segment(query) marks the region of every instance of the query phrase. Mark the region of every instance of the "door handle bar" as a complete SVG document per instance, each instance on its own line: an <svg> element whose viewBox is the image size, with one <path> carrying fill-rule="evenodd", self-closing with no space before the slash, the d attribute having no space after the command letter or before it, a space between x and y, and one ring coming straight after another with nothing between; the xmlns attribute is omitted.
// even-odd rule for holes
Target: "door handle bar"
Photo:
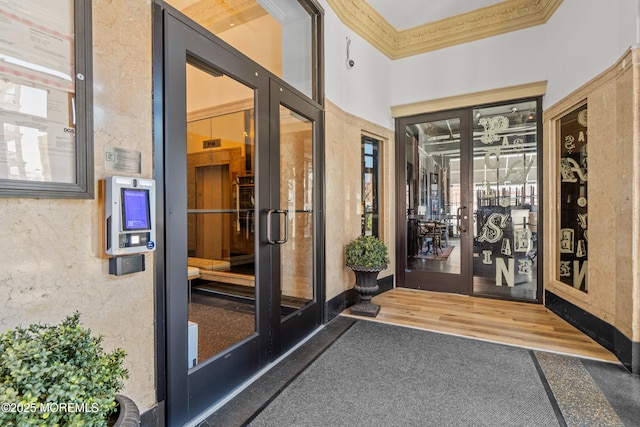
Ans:
<svg viewBox="0 0 640 427"><path fill-rule="evenodd" d="M288 240L288 212L285 210L278 210L270 209L266 211L266 240L268 244L285 244ZM274 240L271 236L272 231L271 226L272 214L275 213L284 216L284 239Z"/></svg>
<svg viewBox="0 0 640 427"><path fill-rule="evenodd" d="M463 227L461 223L461 212L463 209L467 209L467 206L457 207L457 226L459 231L462 232L462 233L467 231L466 228Z"/></svg>

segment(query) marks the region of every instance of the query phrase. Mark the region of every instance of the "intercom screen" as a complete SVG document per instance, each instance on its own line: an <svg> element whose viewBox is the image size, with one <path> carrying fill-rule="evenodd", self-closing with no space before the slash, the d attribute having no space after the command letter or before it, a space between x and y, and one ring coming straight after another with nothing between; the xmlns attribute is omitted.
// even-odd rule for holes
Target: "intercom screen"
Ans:
<svg viewBox="0 0 640 427"><path fill-rule="evenodd" d="M124 188L126 189L122 189L122 202L123 230L127 231L136 230L146 230L150 228L150 218L149 195L148 190L134 189Z"/></svg>

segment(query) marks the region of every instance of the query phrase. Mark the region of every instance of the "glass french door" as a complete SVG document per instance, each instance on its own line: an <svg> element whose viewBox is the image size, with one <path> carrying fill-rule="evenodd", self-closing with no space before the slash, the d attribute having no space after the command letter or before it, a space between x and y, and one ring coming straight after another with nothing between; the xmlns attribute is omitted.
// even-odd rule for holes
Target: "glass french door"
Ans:
<svg viewBox="0 0 640 427"><path fill-rule="evenodd" d="M472 110L474 120L473 135L473 193L472 202L474 218L473 289L474 295L526 301L542 302L542 288L537 281L541 270L538 253L542 241L541 225L538 220L541 216L538 157L541 138L541 127L539 123L540 99L530 99L494 105L477 107Z"/></svg>
<svg viewBox="0 0 640 427"><path fill-rule="evenodd" d="M398 154L397 172L398 176L398 206L403 206L398 212L398 245L397 250L399 285L405 287L428 290L466 294L470 293L471 255L469 196L469 114L465 111L453 111L399 119L397 128Z"/></svg>
<svg viewBox="0 0 640 427"><path fill-rule="evenodd" d="M164 243L158 248L164 286L167 420L169 425L181 425L197 419L232 391L316 329L322 324L321 251L317 249L322 241L321 215L322 167L318 153L322 127L320 107L256 64L197 26L164 11L163 121L163 145L160 160L161 168Z"/></svg>
<svg viewBox="0 0 640 427"><path fill-rule="evenodd" d="M538 280L540 268L538 251L541 246L539 188L538 154L541 140L541 128L539 119L540 99L527 99L446 112L434 113L399 119L397 129L398 153L397 173L398 187L398 242L397 255L399 285L412 288L526 301L541 302L542 296Z"/></svg>

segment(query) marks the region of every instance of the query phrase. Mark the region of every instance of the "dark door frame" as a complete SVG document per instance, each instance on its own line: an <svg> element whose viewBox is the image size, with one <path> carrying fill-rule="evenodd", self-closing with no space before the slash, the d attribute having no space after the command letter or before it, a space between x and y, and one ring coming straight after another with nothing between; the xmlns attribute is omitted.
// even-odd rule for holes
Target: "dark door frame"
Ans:
<svg viewBox="0 0 640 427"><path fill-rule="evenodd" d="M471 175L469 171L469 162L472 145L469 141L471 119L471 112L466 109L457 109L404 117L396 119L396 201L397 207L396 218L396 262L398 286L442 292L449 292L469 295L472 291L472 258L472 242L470 206L467 199L469 192ZM461 234L461 262L459 274L434 272L419 272L407 270L407 222L409 215L406 204L407 161L406 144L406 127L414 124L454 118L460 119L461 204L466 204L468 219L461 224L466 227L467 232Z"/></svg>
<svg viewBox="0 0 640 427"><path fill-rule="evenodd" d="M256 286L256 333L205 363L189 371L187 359L188 337L186 330L188 315L188 290L185 284L187 261L187 196L185 139L186 135L186 63L193 63L204 69L214 65L218 71L231 75L242 83L256 91L255 106L258 111L268 108L268 98L257 95L268 92L268 78L266 74L256 73L250 62L240 55L235 55L212 36L182 16L167 8L164 11L164 64L163 99L170 101L163 104L163 116L162 146L156 145L156 150L162 152L164 205L159 205L163 215L164 251L156 254L164 257L164 271L157 271L157 276L164 275L165 308L164 316L166 348L166 404L168 425L180 425L193 419L261 368L268 358L270 344L263 338L269 336L268 312L260 311L268 306L269 296L266 287ZM256 141L265 140L268 136L268 117L256 114ZM267 283L267 272L256 266L256 283ZM259 267L267 256L263 248L256 247L255 254L264 260L256 262ZM255 158L262 156L260 143L255 145ZM211 387L211 380L216 372L225 372L216 378L215 387ZM256 224L256 234L260 230Z"/></svg>
<svg viewBox="0 0 640 427"><path fill-rule="evenodd" d="M424 288L410 284L407 287L405 274L407 245L406 234L406 225L407 213L405 196L406 192L406 148L405 125L441 119L457 113L460 117L464 116L468 127L467 132L469 136L473 130L473 109L482 108L522 101L530 101L535 100L537 115L536 119L537 131L536 139L537 143L537 171L538 201L537 205L538 215L537 234L538 238L537 261L537 288L535 300L502 297L479 294L476 296L542 304L544 288L542 282L544 267L543 263L545 230L544 226L545 204L543 198L545 181L543 173L542 162L544 158L543 145L542 106L542 96L537 96L518 99L513 99L479 105L462 107L454 110L439 111L412 116L396 118L396 195L397 209L396 232L396 258L398 286L422 289ZM473 248L473 214L470 203L467 210L469 221L466 225L469 253ZM473 290L473 271L472 258L469 258L469 265L460 267L468 269L468 284L465 283L466 295L476 295ZM473 137L467 144L467 147L461 146L461 156L468 156L467 169L472 172L473 146ZM468 197L473 197L470 191L474 185L472 173L468 173L466 184L469 191ZM447 287L436 285L427 289L432 291L451 292ZM461 171L464 166L461 161ZM463 127L461 122L461 133Z"/></svg>
<svg viewBox="0 0 640 427"><path fill-rule="evenodd" d="M159 190L157 196L157 249L155 255L156 381L158 408L165 413L167 425L181 425L198 417L235 388L274 360L324 322L324 208L323 174L324 142L322 105L308 99L298 91L207 31L172 7L153 3L154 176ZM271 334L277 324L272 319L270 305L278 301L271 286L256 286L256 334L189 372L187 358L187 309L188 287L184 286L187 275L186 212L186 174L180 165L186 166L186 151L181 143L186 137L186 121L171 119L184 116L186 105L185 86L176 82L185 82L187 61L205 67L210 65L255 90L256 121L255 166L256 215L269 208L272 189L268 183L272 172L268 163L272 121L270 117L270 86L275 80L295 102L289 102L309 111L308 117L315 120L314 163L316 192L314 196L314 232L318 233L314 242L314 303L295 317L301 333L289 342L275 341ZM274 276L271 266L278 262L277 255L266 243L264 236L264 222L256 220L256 283L271 284ZM211 387L212 372L225 372L224 377L217 376L215 387Z"/></svg>
<svg viewBox="0 0 640 427"><path fill-rule="evenodd" d="M301 97L273 78L270 82L270 106L269 115L271 119L270 138L272 142L280 140L280 128L279 113L281 105L311 121L313 125L313 169L319 171L324 171L324 156L321 141L324 141L323 112L310 100ZM323 322L325 293L324 287L315 286L313 300L300 309L283 319L278 316L272 316L272 325L274 353L282 354L318 327ZM324 175L314 173L313 190L313 248L314 268L313 275L314 283L324 283L324 259L324 216L323 211L324 201ZM280 174L271 174L270 183L271 207L277 209L281 206L280 199ZM272 263L272 283L280 283L280 245L273 245L272 250L274 261ZM271 155L270 166L280 171L280 144L271 144ZM280 286L272 286L273 309L281 305L281 297ZM274 235L280 235L279 224L275 224Z"/></svg>

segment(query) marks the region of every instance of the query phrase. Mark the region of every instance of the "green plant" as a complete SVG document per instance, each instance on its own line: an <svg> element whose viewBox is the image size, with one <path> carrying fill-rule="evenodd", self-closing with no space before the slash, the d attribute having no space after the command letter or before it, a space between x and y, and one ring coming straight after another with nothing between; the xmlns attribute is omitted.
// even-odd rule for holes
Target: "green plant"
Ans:
<svg viewBox="0 0 640 427"><path fill-rule="evenodd" d="M346 249L346 265L351 267L356 266L371 268L382 267L386 267L390 261L389 261L387 248L384 242L375 236L360 236L347 244Z"/></svg>
<svg viewBox="0 0 640 427"><path fill-rule="evenodd" d="M92 336L90 331L79 324L80 315L76 312L57 325L32 324L28 328L16 327L0 335L0 402L3 406L0 412L0 425L39 426L106 426L108 417L116 408L115 394L123 388L123 380L128 378L128 372L122 365L126 353L119 348L110 353L104 353L101 346L102 336Z"/></svg>

